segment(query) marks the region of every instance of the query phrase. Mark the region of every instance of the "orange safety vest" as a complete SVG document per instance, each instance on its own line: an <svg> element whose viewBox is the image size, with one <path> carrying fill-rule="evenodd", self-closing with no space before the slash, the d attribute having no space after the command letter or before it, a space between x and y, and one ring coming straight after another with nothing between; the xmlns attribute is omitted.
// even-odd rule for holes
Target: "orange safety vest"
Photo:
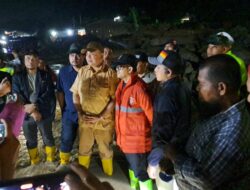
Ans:
<svg viewBox="0 0 250 190"><path fill-rule="evenodd" d="M116 109L115 115L117 143L118 145L124 153L145 153L151 150L152 143L151 134L153 114L153 109L152 102L150 96L146 90L146 85L137 75L133 75L124 88L123 85L123 81L120 82L116 91Z"/></svg>

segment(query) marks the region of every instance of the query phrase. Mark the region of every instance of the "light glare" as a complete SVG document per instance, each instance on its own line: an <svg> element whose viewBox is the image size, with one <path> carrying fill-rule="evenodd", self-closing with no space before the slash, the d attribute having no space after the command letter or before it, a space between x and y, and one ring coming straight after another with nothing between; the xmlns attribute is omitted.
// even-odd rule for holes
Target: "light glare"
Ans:
<svg viewBox="0 0 250 190"><path fill-rule="evenodd" d="M56 37L58 33L56 32L58 31L52 30L50 33L52 37Z"/></svg>
<svg viewBox="0 0 250 190"><path fill-rule="evenodd" d="M74 33L75 32L71 29L67 29L66 31L68 36L72 36Z"/></svg>

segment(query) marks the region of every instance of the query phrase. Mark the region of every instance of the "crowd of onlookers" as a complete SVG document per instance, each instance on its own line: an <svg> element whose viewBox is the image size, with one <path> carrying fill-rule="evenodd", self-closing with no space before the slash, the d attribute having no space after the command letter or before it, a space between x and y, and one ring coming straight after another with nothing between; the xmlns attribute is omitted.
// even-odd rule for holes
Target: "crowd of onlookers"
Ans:
<svg viewBox="0 0 250 190"><path fill-rule="evenodd" d="M7 66L0 56L0 117L8 130L8 135L0 146L0 180L12 179L14 172L19 146L17 138L22 128L25 137L31 165L36 165L41 162L39 158L37 132L41 133L46 155L46 165L53 166L55 171L61 171L69 167L71 153L77 135L79 136L78 165L74 164L70 167L83 181L74 180L74 176L67 175L66 180L70 186L79 189L113 189L110 184L102 183L85 169L90 166L93 147L96 143L105 175L112 176L113 172L113 150L112 146L114 139L129 164L128 172L131 189L150 190L154 187L153 183L155 179L157 189L172 188L174 180L180 190L203 189L248 189L250 184L250 122L249 105L247 97L247 88L250 92L250 81L247 82L247 72L246 65L243 60L232 53L233 37L224 31L212 35L208 38L207 57L200 64L199 70L195 71L196 79L187 83L185 72L186 64L179 53L178 43L174 40L168 41L156 57L149 57L145 52L123 53L117 59L112 58L112 49L104 46L101 41L91 41L85 46L74 42L69 48L68 53L69 64L60 69L58 76L39 58L39 54L35 49L24 52L23 66L17 55L11 64L16 67ZM56 99L61 110L61 132L59 152L60 164L55 166L56 150L52 129L52 123L55 117Z"/></svg>

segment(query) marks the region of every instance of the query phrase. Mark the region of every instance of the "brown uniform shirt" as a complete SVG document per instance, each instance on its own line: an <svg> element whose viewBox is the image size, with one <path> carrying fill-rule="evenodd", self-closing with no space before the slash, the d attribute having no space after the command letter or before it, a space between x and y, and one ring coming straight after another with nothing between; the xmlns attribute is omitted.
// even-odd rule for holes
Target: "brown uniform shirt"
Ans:
<svg viewBox="0 0 250 190"><path fill-rule="evenodd" d="M78 73L77 77L70 90L75 94L79 95L80 99L80 103L83 111L87 114L92 115L99 115L106 107L109 103L111 99L114 99L118 80L115 72L110 68L104 64L102 69L96 72L88 65L81 68ZM114 127L114 112L109 115L95 124L89 124L85 123L80 120L79 123L80 127L94 127L100 129Z"/></svg>

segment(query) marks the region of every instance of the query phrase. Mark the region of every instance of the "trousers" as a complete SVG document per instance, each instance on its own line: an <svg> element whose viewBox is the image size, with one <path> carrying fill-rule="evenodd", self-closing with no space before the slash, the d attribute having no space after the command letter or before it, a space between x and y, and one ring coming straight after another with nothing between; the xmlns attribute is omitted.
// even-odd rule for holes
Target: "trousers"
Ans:
<svg viewBox="0 0 250 190"><path fill-rule="evenodd" d="M55 146L54 138L52 132L52 119L50 118L45 119L38 122L35 121L32 117L28 116L29 117L25 118L23 125L23 129L24 135L26 139L26 144L28 149L32 149L37 147L38 142L37 135L38 130L40 131L43 141L43 143L47 146Z"/></svg>
<svg viewBox="0 0 250 190"><path fill-rule="evenodd" d="M109 159L113 158L113 152L112 147L111 145L113 140L113 136L114 130L110 128L104 130L100 129L97 129L89 127L80 127L79 130L79 155L82 156L90 156L92 153L92 149L95 142L96 141L99 150L99 154L102 160L103 159Z"/></svg>

